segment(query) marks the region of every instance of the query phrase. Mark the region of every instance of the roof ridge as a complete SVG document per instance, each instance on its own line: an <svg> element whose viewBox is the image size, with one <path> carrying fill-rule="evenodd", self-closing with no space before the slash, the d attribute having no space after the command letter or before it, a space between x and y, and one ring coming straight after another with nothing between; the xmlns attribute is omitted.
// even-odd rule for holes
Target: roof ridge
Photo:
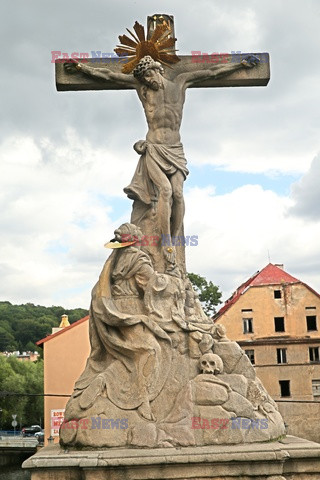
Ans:
<svg viewBox="0 0 320 480"><path fill-rule="evenodd" d="M225 303L216 314L214 317L214 321L218 320L218 318L230 308L249 287L261 286L266 285L280 285L284 283L288 283L292 284L297 283L303 283L298 279L287 273L284 269L279 267L278 264L272 264L270 261L262 270L258 271L254 274L246 281L241 284L234 292L229 299L227 299ZM312 289L306 285L310 290Z"/></svg>
<svg viewBox="0 0 320 480"><path fill-rule="evenodd" d="M66 327L62 328L56 332L48 335L42 339L36 342L36 345L41 345L51 339L65 332L66 331L71 329L89 319L89 315L86 316L80 319Z"/></svg>

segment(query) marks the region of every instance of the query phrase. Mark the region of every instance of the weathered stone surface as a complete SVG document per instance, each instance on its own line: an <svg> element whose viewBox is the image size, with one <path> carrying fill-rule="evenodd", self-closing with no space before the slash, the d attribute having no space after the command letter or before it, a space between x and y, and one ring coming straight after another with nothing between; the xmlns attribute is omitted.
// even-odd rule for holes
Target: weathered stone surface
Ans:
<svg viewBox="0 0 320 480"><path fill-rule="evenodd" d="M278 405L280 414L281 414L287 426L287 433L294 436L300 435L301 437L315 442L320 443L320 429L314 427L318 424L320 416L320 402L311 402L307 404L303 403L292 403L288 398L288 402L282 402ZM306 419L306 408L308 408L308 414Z"/></svg>
<svg viewBox="0 0 320 480"><path fill-rule="evenodd" d="M269 54L265 53L254 53L260 60L261 62L257 69L238 71L232 74L226 79L209 79L198 82L191 86L191 88L216 87L237 86L264 86L268 84L270 77ZM66 72L62 63L55 63L56 79L56 86L58 91L101 90L133 89L134 88L131 84L124 85L120 85L111 80L102 82L97 79L83 75L70 75ZM99 62L92 59L88 59L87 65L94 68L105 66L112 71L120 73L123 62L118 59L106 58ZM173 72L169 71L168 74L175 74L182 71L187 68L197 70L201 64L194 62L195 59L191 56L180 56L181 61L174 67ZM226 55L227 62L240 63L243 58L241 54ZM212 60L213 65L218 63L219 55L215 55ZM202 66L209 66L205 62Z"/></svg>
<svg viewBox="0 0 320 480"><path fill-rule="evenodd" d="M222 374L218 377L223 381L228 382L233 391L238 393L244 397L246 397L247 394L248 382L247 378L243 375L239 374Z"/></svg>
<svg viewBox="0 0 320 480"><path fill-rule="evenodd" d="M239 345L235 342L218 342L214 347L214 352L222 358L224 366L224 372L228 374L239 374L244 376L249 379L255 379L255 371L249 359Z"/></svg>
<svg viewBox="0 0 320 480"><path fill-rule="evenodd" d="M278 478L288 480L318 480L320 476L320 445L293 437L287 437L286 441L260 444L240 445L215 445L200 447L166 448L154 449L116 449L76 451L71 449L65 450L57 446L44 448L35 455L24 462L23 467L32 469L32 480L66 479L75 480L95 480L99 479L120 480L127 478L131 480L153 479L171 480L175 479L194 480L230 480L234 479L249 480L274 480Z"/></svg>
<svg viewBox="0 0 320 480"><path fill-rule="evenodd" d="M92 447L157 447L203 445L214 443L234 444L244 442L250 443L278 438L285 433L284 425L276 406L256 377L248 358L236 343L228 340L222 327L214 324L203 313L199 303L189 287L189 283L173 259L168 260L168 269L163 273L157 272L149 255L136 245L129 245L114 251L107 261L93 292L90 314L90 337L92 350L84 372L76 383L74 392L66 407L65 420L60 431L60 443L65 446ZM117 240L122 240L122 235L141 238L142 234L137 226L125 223L115 233ZM227 428L212 428L211 423L223 418L230 421ZM192 422L194 417L200 417L202 434L196 433ZM241 418L244 426L233 428L235 417ZM217 406L222 407L217 418Z"/></svg>
<svg viewBox="0 0 320 480"><path fill-rule="evenodd" d="M133 202L131 221L120 226L108 246L116 247L106 262L92 294L90 313L90 332L91 352L84 371L76 383L73 394L66 407L65 420L60 431L60 445L83 447L177 447L221 443L254 442L274 439L284 435L284 425L275 405L256 378L254 370L248 358L237 344L229 341L222 326L216 325L206 316L186 274L185 255L183 185L188 173L180 132L186 88L206 86L266 84L269 77L269 56L246 55L232 58L225 56L224 61L205 65L186 58L180 60L172 53L166 63L167 52L160 53L161 38L170 37L171 31L163 21L155 27L157 33L145 43L143 26L137 23L133 26L139 40L132 60L120 71L118 63L99 65L85 62L57 65L60 88L89 88L94 84L98 88L134 88L143 107L148 126L146 138L135 143L134 149L140 155L131 183L123 190ZM267 427L263 429L248 428L240 432L233 432L232 419L238 417L249 424L265 420ZM192 418L200 416L202 434L195 434ZM218 419L228 421L228 428L210 428ZM120 36L125 45L115 49L119 53L127 52L127 37ZM167 68L167 62L175 64L173 68Z"/></svg>
<svg viewBox="0 0 320 480"><path fill-rule="evenodd" d="M236 417L243 417L251 419L255 418L255 413L254 408L251 402L237 392L230 392L228 400L222 406L227 410L234 413Z"/></svg>

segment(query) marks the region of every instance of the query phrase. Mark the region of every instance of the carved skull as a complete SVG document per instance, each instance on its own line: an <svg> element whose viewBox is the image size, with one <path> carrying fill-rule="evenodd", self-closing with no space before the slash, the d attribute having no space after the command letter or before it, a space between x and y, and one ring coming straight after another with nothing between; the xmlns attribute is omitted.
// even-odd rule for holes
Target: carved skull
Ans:
<svg viewBox="0 0 320 480"><path fill-rule="evenodd" d="M218 355L211 353L205 353L200 359L200 368L202 373L205 374L211 374L215 375L223 372L223 364L222 360Z"/></svg>

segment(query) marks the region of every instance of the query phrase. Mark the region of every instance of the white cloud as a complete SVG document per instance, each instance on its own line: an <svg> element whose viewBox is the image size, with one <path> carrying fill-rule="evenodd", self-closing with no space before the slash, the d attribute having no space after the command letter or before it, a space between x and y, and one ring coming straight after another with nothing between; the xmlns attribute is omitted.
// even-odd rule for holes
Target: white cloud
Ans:
<svg viewBox="0 0 320 480"><path fill-rule="evenodd" d="M313 160L310 168L302 178L292 186L292 196L294 204L289 211L289 213L315 221L320 221L320 190L319 186L320 172L320 153Z"/></svg>
<svg viewBox="0 0 320 480"><path fill-rule="evenodd" d="M159 10L159 2L152 0L146 4L128 0L124 10L116 0L69 3L59 0L47 2L17 0L2 10L0 35L7 46L0 81L2 115L0 122L0 266L3 300L87 307L91 289L107 255L102 246L116 226L130 217L131 201L126 203L122 188L129 183L138 159L131 145L146 134L146 125L142 109L134 92L55 92L51 50L75 51L112 50L121 34L137 20L145 23L146 16ZM281 2L274 0L230 0L224 3L201 0L186 5L182 0L163 0L161 10L174 14L180 54L189 54L193 49L211 53L215 51L269 51L271 55L271 80L268 87L224 89L194 89L187 94L182 131L182 138L188 160L197 165L215 164L230 172L273 173L297 173L306 175L292 190L292 197L281 196L257 186L246 185L226 195L218 195L212 190L191 189L187 192L186 231L191 234L199 234L200 244L187 250L189 268L212 279L227 293L268 262L268 249L273 262L285 263L287 270L319 289L318 270L319 222L309 222L318 218L318 164L315 160L308 174L311 161L319 150L319 81L320 65L317 61L319 38L318 20L320 8L317 0L307 0L302 9L299 1Z"/></svg>
<svg viewBox="0 0 320 480"><path fill-rule="evenodd" d="M81 307L89 304L89 293L97 275L97 271L108 254L102 246L120 220L115 222L111 220L112 207L111 196L120 194L123 180L126 176L126 160L122 163L115 160L109 152L102 149L92 149L91 145L81 143L74 134L70 134L68 143L55 150L47 140L40 141L41 149L29 138L8 139L0 150L1 167L7 173L0 178L0 206L2 213L0 221L1 239L0 254L3 276L2 298L18 302L27 301L32 297L34 302L43 302L50 304L57 302L68 306L75 298L66 298L66 292L81 289L82 293Z"/></svg>
<svg viewBox="0 0 320 480"><path fill-rule="evenodd" d="M246 185L228 194L222 195L214 195L210 189L191 189L186 196L187 202L186 229L187 234L199 234L199 246L187 248L187 270L201 274L212 280L219 285L224 294L224 298L228 297L240 284L254 272L263 268L269 261L269 254L271 263L285 263L285 269L319 291L320 283L318 272L320 265L315 259L319 257L320 231L320 223L314 224L303 219L287 215L288 208L293 204L291 198L280 196L271 191L264 190L258 185ZM315 269L310 269L313 260Z"/></svg>

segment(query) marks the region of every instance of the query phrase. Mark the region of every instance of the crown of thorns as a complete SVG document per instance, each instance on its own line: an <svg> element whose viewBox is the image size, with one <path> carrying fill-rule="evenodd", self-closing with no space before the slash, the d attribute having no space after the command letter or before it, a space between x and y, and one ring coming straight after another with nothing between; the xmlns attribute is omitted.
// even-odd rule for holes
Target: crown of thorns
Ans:
<svg viewBox="0 0 320 480"><path fill-rule="evenodd" d="M153 59L151 56L144 56L139 62L136 66L133 71L133 75L138 79L141 79L144 75L147 70L155 68L159 69L162 74L163 74L164 70L161 64Z"/></svg>

